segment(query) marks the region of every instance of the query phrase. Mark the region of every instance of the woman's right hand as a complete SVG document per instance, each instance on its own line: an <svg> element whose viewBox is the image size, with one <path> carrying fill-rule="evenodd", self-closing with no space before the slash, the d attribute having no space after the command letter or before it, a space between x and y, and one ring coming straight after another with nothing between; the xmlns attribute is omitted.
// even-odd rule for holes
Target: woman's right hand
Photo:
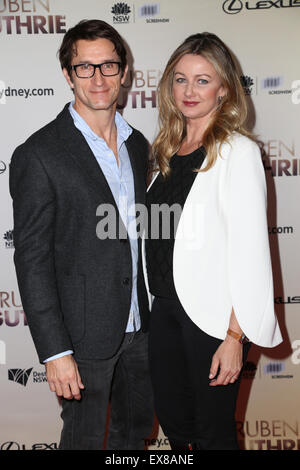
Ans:
<svg viewBox="0 0 300 470"><path fill-rule="evenodd" d="M213 356L209 376L210 381L209 385L212 386L227 385L230 383L234 383L238 378L242 368L243 345L233 338L227 335L225 339L218 348Z"/></svg>

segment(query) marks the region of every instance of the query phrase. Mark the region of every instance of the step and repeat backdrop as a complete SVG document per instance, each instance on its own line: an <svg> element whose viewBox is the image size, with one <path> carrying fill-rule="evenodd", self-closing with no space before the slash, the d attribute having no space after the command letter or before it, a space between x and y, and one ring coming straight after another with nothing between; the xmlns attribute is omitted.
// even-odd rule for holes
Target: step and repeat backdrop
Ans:
<svg viewBox="0 0 300 470"><path fill-rule="evenodd" d="M236 416L238 437L242 448L249 450L300 450L300 416L299 399L300 377L300 253L299 249L300 215L299 207L300 193L300 50L300 0L255 1L213 0L175 0L118 2L111 0L0 0L0 40L1 54L0 77L0 353L0 450L48 450L57 448L61 431L60 404L55 395L49 391L44 368L38 361L21 303L13 262L14 247L12 205L8 187L9 163L13 150L32 133L54 118L68 101L72 100L72 94L62 74L57 54L64 32L82 19L102 19L113 25L125 39L129 50L130 73L119 101L119 109L130 124L142 131L151 144L157 131L157 86L164 67L172 51L191 33L207 31L217 34L233 51L241 67L241 79L250 109L249 124L258 136L264 164L268 190L268 218L275 287L274 303L284 338L283 344L273 350L252 347L243 375ZM146 443L150 449L169 449L168 441L157 423ZM249 225L243 229L255 233L256 227Z"/></svg>

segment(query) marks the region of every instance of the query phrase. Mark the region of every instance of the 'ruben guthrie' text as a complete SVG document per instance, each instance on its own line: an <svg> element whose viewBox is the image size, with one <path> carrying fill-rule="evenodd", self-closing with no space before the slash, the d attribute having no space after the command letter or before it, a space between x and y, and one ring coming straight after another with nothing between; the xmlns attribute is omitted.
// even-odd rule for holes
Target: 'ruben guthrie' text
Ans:
<svg viewBox="0 0 300 470"><path fill-rule="evenodd" d="M19 34L64 34L66 31L66 20L65 15L49 15L50 11L50 0L0 0L0 33L5 33L9 35L14 33ZM27 13L40 13L40 9L43 14L44 15L38 14L31 15Z"/></svg>

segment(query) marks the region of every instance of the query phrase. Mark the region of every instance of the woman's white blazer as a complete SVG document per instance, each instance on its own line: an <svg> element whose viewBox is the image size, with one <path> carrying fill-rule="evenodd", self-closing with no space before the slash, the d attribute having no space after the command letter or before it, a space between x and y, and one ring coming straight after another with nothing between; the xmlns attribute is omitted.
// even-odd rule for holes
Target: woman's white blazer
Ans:
<svg viewBox="0 0 300 470"><path fill-rule="evenodd" d="M252 140L239 134L234 134L230 141L221 147L216 163L209 171L198 173L188 195L178 224L174 246L173 263L174 284L181 304L190 318L201 330L214 337L224 339L228 328L232 309L242 330L253 343L265 347L273 347L283 341L274 310L273 280L269 246L266 210L266 181L259 148Z"/></svg>

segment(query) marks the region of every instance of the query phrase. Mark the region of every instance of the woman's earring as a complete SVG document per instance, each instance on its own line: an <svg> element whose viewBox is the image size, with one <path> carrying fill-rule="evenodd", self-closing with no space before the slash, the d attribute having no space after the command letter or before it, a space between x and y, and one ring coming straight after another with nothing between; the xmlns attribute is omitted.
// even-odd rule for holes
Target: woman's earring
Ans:
<svg viewBox="0 0 300 470"><path fill-rule="evenodd" d="M217 100L218 101L218 105L220 106L223 98L222 96L219 96Z"/></svg>

